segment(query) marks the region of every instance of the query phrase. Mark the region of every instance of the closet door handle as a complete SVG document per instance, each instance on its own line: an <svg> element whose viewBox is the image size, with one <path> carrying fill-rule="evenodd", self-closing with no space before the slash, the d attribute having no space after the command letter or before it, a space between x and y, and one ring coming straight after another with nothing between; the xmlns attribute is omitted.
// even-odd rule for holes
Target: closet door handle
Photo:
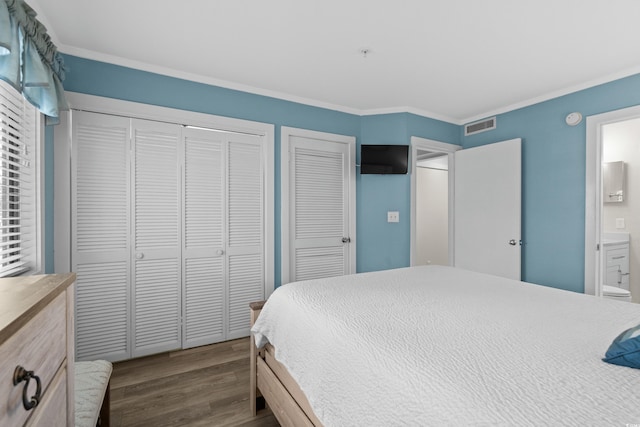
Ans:
<svg viewBox="0 0 640 427"><path fill-rule="evenodd" d="M224 254L224 251L220 249L219 248L216 252L216 254L220 256Z"/></svg>
<svg viewBox="0 0 640 427"><path fill-rule="evenodd" d="M138 260L142 260L144 257L144 253L138 252L137 254L136 252L135 258Z"/></svg>

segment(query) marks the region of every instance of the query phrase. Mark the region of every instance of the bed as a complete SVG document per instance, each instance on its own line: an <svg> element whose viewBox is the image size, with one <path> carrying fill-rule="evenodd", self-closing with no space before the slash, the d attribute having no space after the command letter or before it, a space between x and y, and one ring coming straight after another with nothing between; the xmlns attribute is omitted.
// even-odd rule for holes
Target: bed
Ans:
<svg viewBox="0 0 640 427"><path fill-rule="evenodd" d="M640 370L602 362L602 358L613 339L623 331L640 323L640 305L615 301L448 267L415 267L293 283L279 287L264 304L252 305L251 410L255 412L263 398L283 426L495 425L622 425L640 423Z"/></svg>

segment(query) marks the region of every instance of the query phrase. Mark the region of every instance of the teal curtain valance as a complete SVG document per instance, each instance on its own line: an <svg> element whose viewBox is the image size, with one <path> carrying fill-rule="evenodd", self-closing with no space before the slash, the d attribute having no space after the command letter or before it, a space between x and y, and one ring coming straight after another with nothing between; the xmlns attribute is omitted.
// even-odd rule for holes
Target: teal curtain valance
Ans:
<svg viewBox="0 0 640 427"><path fill-rule="evenodd" d="M45 26L36 19L36 12L26 3L22 0L0 0L0 78L6 81L23 94L25 98L47 116L48 121L54 123L58 121L60 111L68 109L62 84L66 70L63 59L47 33Z"/></svg>

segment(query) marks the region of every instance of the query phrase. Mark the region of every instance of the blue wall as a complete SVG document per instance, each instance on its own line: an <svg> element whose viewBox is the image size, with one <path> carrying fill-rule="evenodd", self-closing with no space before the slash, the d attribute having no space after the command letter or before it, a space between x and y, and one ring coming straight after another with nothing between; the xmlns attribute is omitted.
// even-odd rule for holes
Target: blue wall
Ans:
<svg viewBox="0 0 640 427"><path fill-rule="evenodd" d="M576 111L582 113L584 117L640 104L640 74L591 88L497 116L497 129L468 137L460 129L460 139L464 148L520 137L523 141L523 207L523 239L522 266L523 280L578 292L584 292L585 173L586 151L586 119L574 128L565 124L565 118L568 113Z"/></svg>
<svg viewBox="0 0 640 427"><path fill-rule="evenodd" d="M357 265L358 271L371 271L410 266L410 175L363 175L357 174ZM363 144L409 144L411 136L417 136L457 144L459 137L459 126L406 113L364 116L361 121L361 139ZM400 223L387 223L387 211L399 211Z"/></svg>
<svg viewBox="0 0 640 427"><path fill-rule="evenodd" d="M65 60L70 69L64 85L66 90L107 97L274 124L276 128L275 152L276 166L275 259L276 285L280 284L280 125L355 136L359 144L409 144L411 135L461 145L466 148L518 137L523 138L523 280L582 293L584 288L584 222L586 134L585 121L575 127L568 127L563 120L568 113L578 111L586 116L640 104L640 74L503 114L497 116L497 129L466 138L461 126L406 113L367 116L363 117L155 74L66 55ZM410 175L361 175L356 176L357 200L357 271L368 271L407 266L410 261ZM53 271L52 206L51 187L48 183L46 213L47 271ZM53 160L50 130L47 135L47 179L51 177ZM388 210L400 211L400 223L386 223L386 214Z"/></svg>
<svg viewBox="0 0 640 427"><path fill-rule="evenodd" d="M409 144L409 131L414 130L424 137L456 143L459 137L458 126L409 114L364 117L335 111L160 75L72 56L65 55L65 62L70 70L64 83L65 90L161 106L275 124L276 128L275 137L275 260L276 286L281 283L280 164L280 126L287 126L325 132L356 136L358 147L362 143ZM409 265L409 176L393 177L377 176L363 182L357 174L357 257L358 271L376 270ZM386 223L386 210L401 210L401 224L394 227ZM53 246L47 250L47 261L51 260L49 272L53 270ZM47 208L47 218L52 223L52 201ZM47 168L53 164L53 156L51 152L47 159ZM394 199L384 200L394 195Z"/></svg>

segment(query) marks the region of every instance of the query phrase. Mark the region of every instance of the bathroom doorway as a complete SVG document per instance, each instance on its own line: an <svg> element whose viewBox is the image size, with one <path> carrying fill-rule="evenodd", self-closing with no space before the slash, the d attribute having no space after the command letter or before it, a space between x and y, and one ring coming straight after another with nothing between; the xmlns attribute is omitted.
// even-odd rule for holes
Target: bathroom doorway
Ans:
<svg viewBox="0 0 640 427"><path fill-rule="evenodd" d="M603 254L603 285L610 285L629 290L633 301L639 302L640 291L638 287L640 274L640 184L640 118L602 125L602 193L601 238ZM623 265L611 268L612 260L606 258L610 244L627 241L617 245L626 250L613 258L624 260Z"/></svg>
<svg viewBox="0 0 640 427"><path fill-rule="evenodd" d="M587 140L585 216L585 293L602 296L604 283L609 279L606 262L607 246L613 240L628 239L628 272L622 271L617 274L627 281L634 302L640 302L640 187L640 107L632 107L587 117Z"/></svg>
<svg viewBox="0 0 640 427"><path fill-rule="evenodd" d="M411 265L453 265L453 154L462 147L416 137L411 137L412 148L411 189Z"/></svg>

